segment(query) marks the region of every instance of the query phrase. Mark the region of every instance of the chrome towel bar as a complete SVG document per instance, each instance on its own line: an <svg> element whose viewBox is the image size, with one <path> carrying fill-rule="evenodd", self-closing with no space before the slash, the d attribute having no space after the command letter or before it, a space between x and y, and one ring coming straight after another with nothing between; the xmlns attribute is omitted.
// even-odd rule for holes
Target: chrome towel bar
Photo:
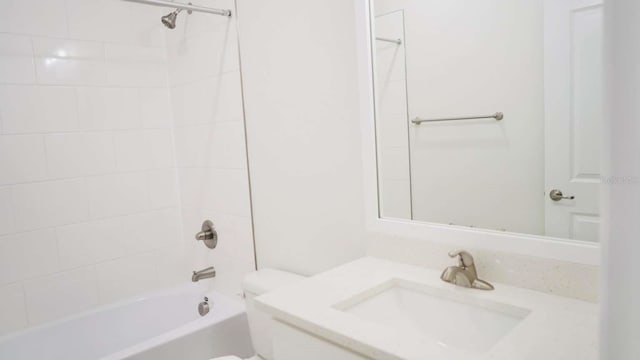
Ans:
<svg viewBox="0 0 640 360"><path fill-rule="evenodd" d="M389 42L394 43L398 45L400 45L402 44L402 40L400 39L393 39L380 37L376 37L376 40L385 42Z"/></svg>
<svg viewBox="0 0 640 360"><path fill-rule="evenodd" d="M492 115L480 116L458 117L447 118L425 119L416 118L410 121L414 124L418 125L424 122L436 122L449 121L464 120L483 119L492 118L498 121L502 120L504 118L504 114L502 112L498 112Z"/></svg>

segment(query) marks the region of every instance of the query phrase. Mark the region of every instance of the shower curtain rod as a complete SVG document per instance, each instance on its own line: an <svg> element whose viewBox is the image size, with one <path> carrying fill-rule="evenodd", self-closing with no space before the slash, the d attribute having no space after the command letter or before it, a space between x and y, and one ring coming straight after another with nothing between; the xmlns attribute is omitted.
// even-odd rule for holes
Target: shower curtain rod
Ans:
<svg viewBox="0 0 640 360"><path fill-rule="evenodd" d="M126 1L145 4L164 7L174 8L198 12L209 13L224 16L231 16L231 10L225 9L218 9L199 6L190 4L186 4L163 0L123 0Z"/></svg>

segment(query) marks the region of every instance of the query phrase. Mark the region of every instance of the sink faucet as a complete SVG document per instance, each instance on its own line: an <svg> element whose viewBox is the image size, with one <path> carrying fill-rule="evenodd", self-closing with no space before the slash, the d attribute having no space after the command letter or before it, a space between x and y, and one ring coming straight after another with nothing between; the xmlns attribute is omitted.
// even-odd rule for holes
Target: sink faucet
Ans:
<svg viewBox="0 0 640 360"><path fill-rule="evenodd" d="M478 278L474 260L471 254L463 250L459 250L448 253L448 255L452 258L458 257L458 266L451 266L446 268L441 275L442 280L459 286L485 290L492 290L495 288L491 284Z"/></svg>
<svg viewBox="0 0 640 360"><path fill-rule="evenodd" d="M211 278L216 276L216 272L214 268L215 267L208 267L208 268L198 271L193 271L192 278L192 282L196 282L202 279Z"/></svg>

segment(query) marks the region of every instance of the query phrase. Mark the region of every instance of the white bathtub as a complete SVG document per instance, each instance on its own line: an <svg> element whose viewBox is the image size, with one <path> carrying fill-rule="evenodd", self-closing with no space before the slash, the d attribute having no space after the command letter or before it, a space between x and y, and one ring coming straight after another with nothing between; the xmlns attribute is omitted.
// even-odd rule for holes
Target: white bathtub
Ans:
<svg viewBox="0 0 640 360"><path fill-rule="evenodd" d="M122 359L145 360L203 360L230 354L245 358L253 354L245 312L243 304L214 292L204 293L196 285L186 286L157 293L106 307L25 331L0 338L0 360L90 360L94 359L109 360ZM203 317L198 314L197 307L205 295L209 298L210 313Z"/></svg>

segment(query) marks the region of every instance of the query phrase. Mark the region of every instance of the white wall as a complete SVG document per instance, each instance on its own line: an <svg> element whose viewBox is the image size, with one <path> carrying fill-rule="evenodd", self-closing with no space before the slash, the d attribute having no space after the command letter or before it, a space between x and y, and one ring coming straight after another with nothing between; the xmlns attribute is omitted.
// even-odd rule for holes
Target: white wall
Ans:
<svg viewBox="0 0 640 360"><path fill-rule="evenodd" d="M184 274L211 266L216 266L217 276L212 280L203 280L211 287L226 294L242 296L241 282L244 275L255 270L245 140L236 25L238 16L227 17L198 13L187 16L179 16L177 28L166 32L167 49L175 134L176 158L180 183L181 208L184 227L183 239L186 244L186 254L190 268ZM193 240L205 218L213 221L219 236L217 249L209 250L203 243ZM203 6L230 9L235 13L234 0L207 0L197 3Z"/></svg>
<svg viewBox="0 0 640 360"><path fill-rule="evenodd" d="M638 308L640 301L640 291L637 285L640 275L638 238L640 233L640 133L639 89L640 85L640 43L637 38L640 33L640 3L635 0L607 0L605 4L605 31L608 54L607 67L609 94L606 114L610 114L607 123L608 127L605 181L605 201L607 210L602 237L604 241L602 285L602 325L601 360L623 360L640 358L640 345L637 340L640 336L640 312Z"/></svg>
<svg viewBox="0 0 640 360"><path fill-rule="evenodd" d="M492 114L499 111L505 113L504 121L484 120L410 125L411 147L411 179L414 219L418 220L544 235L544 172L543 25L542 0L514 1L510 0L452 1L374 0L375 14L383 14L403 8L405 12L409 119ZM402 158L393 161L400 164Z"/></svg>
<svg viewBox="0 0 640 360"><path fill-rule="evenodd" d="M106 303L180 281L175 248L179 246L180 222L166 65L167 61L161 25L157 24L160 11L116 1L57 0L45 1L21 1L1 0L0 5L5 10L0 24L0 334L35 325Z"/></svg>
<svg viewBox="0 0 640 360"><path fill-rule="evenodd" d="M245 95L249 161L251 180L256 243L259 267L274 267L305 274L312 274L360 256L364 254L362 203L362 171L358 101L354 6L353 1L333 0L312 2L292 0L263 1L259 0L239 0L241 53Z"/></svg>

